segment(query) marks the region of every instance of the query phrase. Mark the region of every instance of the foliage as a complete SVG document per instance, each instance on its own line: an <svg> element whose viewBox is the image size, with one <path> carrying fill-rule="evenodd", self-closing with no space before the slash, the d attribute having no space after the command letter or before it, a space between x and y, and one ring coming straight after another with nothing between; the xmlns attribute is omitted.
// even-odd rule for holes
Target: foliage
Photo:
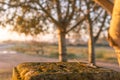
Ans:
<svg viewBox="0 0 120 80"><path fill-rule="evenodd" d="M0 1L1 7L2 8L5 10L2 11L1 18L4 13L4 15L5 19L1 20L0 21L1 23L5 25L6 23L16 26L14 27L13 27L15 31L17 31L21 33L29 34L29 33L33 35L33 34L37 34L41 32L41 31L45 31L45 28L46 30L48 25L50 28L49 24L53 23L55 27L60 28L58 29L67 30L64 32L68 32L81 23L81 22L86 18L82 16L84 15L81 10L81 1L77 0L74 1L70 0L53 0L55 1L49 0L31 0L24 1L20 0L16 1L10 0L9 1L5 0L4 1ZM7 7L5 9L4 8L5 4ZM44 29L43 27L44 25Z"/></svg>

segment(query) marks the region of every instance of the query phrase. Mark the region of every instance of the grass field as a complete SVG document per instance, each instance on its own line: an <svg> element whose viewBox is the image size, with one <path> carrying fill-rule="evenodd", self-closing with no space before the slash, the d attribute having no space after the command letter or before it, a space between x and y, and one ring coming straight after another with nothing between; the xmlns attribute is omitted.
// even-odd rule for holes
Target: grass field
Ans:
<svg viewBox="0 0 120 80"><path fill-rule="evenodd" d="M13 50L23 53L31 55L36 55L45 57L54 58L58 58L58 49L57 45L52 45L44 43L41 44L41 43L32 42L34 43L29 42L31 43L25 43L17 45L11 48ZM96 46L95 49L96 60L101 61L109 62L113 62L115 63L117 62L116 55L113 49L109 47ZM78 59L87 60L88 56L87 47L75 46L67 46L68 59Z"/></svg>

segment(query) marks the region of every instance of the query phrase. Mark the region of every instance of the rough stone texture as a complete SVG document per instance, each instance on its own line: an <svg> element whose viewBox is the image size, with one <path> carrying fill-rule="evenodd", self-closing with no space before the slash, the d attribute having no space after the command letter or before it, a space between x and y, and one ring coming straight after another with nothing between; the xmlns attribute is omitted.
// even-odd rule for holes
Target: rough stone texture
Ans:
<svg viewBox="0 0 120 80"><path fill-rule="evenodd" d="M34 63L30 62L32 63L24 63L20 64L16 67L13 70L12 80L120 80L120 73L115 71L103 68L98 67L96 68L91 67L89 66L85 63L80 63L72 62L66 63L68 62L64 63L57 62L55 63Z"/></svg>

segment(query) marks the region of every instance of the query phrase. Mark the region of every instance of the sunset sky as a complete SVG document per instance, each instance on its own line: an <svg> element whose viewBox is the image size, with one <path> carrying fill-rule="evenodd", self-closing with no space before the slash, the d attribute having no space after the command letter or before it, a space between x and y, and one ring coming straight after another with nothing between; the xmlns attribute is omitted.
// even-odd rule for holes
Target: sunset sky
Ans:
<svg viewBox="0 0 120 80"><path fill-rule="evenodd" d="M19 34L16 32L14 32L10 31L8 27L6 28L4 28L0 27L0 42L8 40L13 40L17 41L15 40L20 41L31 40L34 38L30 36L26 36L23 34ZM43 36L40 35L39 34L37 39L40 41L48 41L49 40L51 42L55 41L51 39L55 38L53 34L51 33L52 34L47 34ZM56 39L55 40L56 42Z"/></svg>
<svg viewBox="0 0 120 80"><path fill-rule="evenodd" d="M0 41L9 40L24 40L24 38L25 40L24 35L20 35L15 32L8 31L10 30L6 28L4 29L5 28L0 28Z"/></svg>

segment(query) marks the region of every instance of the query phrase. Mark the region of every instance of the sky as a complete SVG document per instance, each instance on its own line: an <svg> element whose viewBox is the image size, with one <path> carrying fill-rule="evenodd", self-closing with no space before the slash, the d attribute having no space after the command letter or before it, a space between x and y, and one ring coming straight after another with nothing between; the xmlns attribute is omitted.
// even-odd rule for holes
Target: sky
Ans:
<svg viewBox="0 0 120 80"><path fill-rule="evenodd" d="M20 41L33 40L33 37L31 36L26 36L23 34L19 34L16 32L10 31L9 27L4 28L0 27L0 42L10 40L16 41ZM38 38L35 38L40 41L45 41L46 43L49 39L49 43L50 42L58 41L54 38L56 37L51 33L49 34L47 34L43 36L42 35L38 35ZM54 39L54 40L53 41L53 39Z"/></svg>
<svg viewBox="0 0 120 80"><path fill-rule="evenodd" d="M36 39L34 36L34 38L31 36L26 36L23 34L19 34L16 32L10 31L10 27L6 27L4 28L0 27L0 42L11 40L12 41L24 41L35 40L39 41L48 42L52 43L57 42L57 36L55 33L53 36L53 33L46 34L42 35L43 34L38 35ZM87 34L84 34L83 37L82 35L80 39L84 41L85 42L87 42L89 38ZM70 37L69 35L69 41L73 43L77 41L73 39L74 34L73 36ZM104 32L103 36L101 37L104 37L104 35L108 34ZM66 38L68 38L67 36Z"/></svg>
<svg viewBox="0 0 120 80"><path fill-rule="evenodd" d="M53 36L53 33L46 34L42 35L43 34L38 35L37 38L33 38L32 36L26 36L23 34L19 34L16 32L10 31L9 27L4 28L0 27L0 42L7 41L7 40L18 41L25 41L34 40L48 42L52 43L57 42L57 36L55 33ZM81 39L86 42L87 42L88 38L88 37L87 33L86 35L81 36ZM70 42L74 43L75 41L72 36L70 37L69 35L69 38ZM67 37L68 39L68 36Z"/></svg>
<svg viewBox="0 0 120 80"><path fill-rule="evenodd" d="M6 28L0 28L0 41L11 40L25 40L25 38L23 34L21 35L20 35L15 32L8 31L10 30Z"/></svg>

